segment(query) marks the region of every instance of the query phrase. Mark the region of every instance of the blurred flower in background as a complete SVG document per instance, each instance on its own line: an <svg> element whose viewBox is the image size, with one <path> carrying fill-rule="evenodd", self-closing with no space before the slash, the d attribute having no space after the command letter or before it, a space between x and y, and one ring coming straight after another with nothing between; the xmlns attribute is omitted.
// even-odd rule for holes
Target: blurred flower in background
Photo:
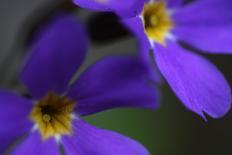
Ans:
<svg viewBox="0 0 232 155"><path fill-rule="evenodd" d="M27 154L42 155L54 155L59 154L59 145L62 145L64 151L67 155L71 154L96 155L148 155L149 153L142 145L129 138L123 136L117 133L96 128L83 121L80 117L108 109L123 107L136 107L153 109L157 107L158 97L154 88L148 84L146 68L140 60L135 57L124 56L111 56L103 59L88 68L77 80L73 78L77 70L82 64L85 58L87 50L87 39L85 31L81 24L71 15L64 13L52 18L48 24L39 29L37 34L29 50L30 51L20 75L21 80L34 99L28 99L11 92L2 90L0 93L0 140L0 154L3 154L7 149L11 145L21 137L23 141L16 145L12 150L12 155L23 155Z"/></svg>

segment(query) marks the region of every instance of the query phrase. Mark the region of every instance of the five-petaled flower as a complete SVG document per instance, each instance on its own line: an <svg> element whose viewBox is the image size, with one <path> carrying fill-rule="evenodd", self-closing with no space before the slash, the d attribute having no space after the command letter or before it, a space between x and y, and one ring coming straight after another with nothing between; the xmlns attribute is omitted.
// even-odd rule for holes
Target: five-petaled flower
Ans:
<svg viewBox="0 0 232 155"><path fill-rule="evenodd" d="M193 53L188 49L184 48L180 43L182 43L198 50L207 53L219 54L232 53L232 14L231 10L232 4L231 0L196 0L185 5L182 0L152 0L150 1L146 1L141 12L134 17L123 20L123 22L135 35L139 42L140 46L141 57L146 61L150 62L149 50L152 48L154 59L160 71L175 93L177 95L187 108L195 112L204 118L205 118L205 113L214 118L220 117L227 113L231 105L231 90L229 85L224 77L218 69L213 64L202 57Z"/></svg>
<svg viewBox="0 0 232 155"><path fill-rule="evenodd" d="M156 91L146 82L146 72L143 63L137 58L114 56L102 59L90 67L76 79L73 79L75 73L82 63L85 57L87 49L87 38L82 26L78 23L74 17L66 14L62 14L53 18L52 22L42 28L34 40L35 41L29 49L30 53L26 60L19 77L34 99L29 99L7 91L0 91L0 154L3 154L15 141L22 140L15 147L10 149L12 155L57 155L61 154L58 147L62 146L64 152L68 155L148 155L149 153L142 145L131 139L114 132L96 128L83 121L80 117L111 108L126 107L155 108L157 100Z"/></svg>

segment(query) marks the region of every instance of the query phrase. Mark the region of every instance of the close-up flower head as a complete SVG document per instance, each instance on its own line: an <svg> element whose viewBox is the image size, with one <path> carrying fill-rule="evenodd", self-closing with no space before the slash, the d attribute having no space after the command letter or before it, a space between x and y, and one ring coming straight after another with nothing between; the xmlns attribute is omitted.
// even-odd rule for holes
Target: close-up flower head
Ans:
<svg viewBox="0 0 232 155"><path fill-rule="evenodd" d="M123 22L135 35L139 40L141 56L145 61L150 61L149 49L152 48L154 52L154 58L159 69L173 90L187 108L205 118L205 114L215 118L224 116L230 108L231 104L231 90L229 85L226 80L217 68L210 62L198 55L193 53L187 49L180 46L179 42L185 43L191 47L206 53L217 54L230 53L232 50L231 24L232 14L230 10L232 4L230 0L197 0L185 4L185 0L140 0L138 3L137 0L122 1L108 0L103 1L91 0L86 1L80 0L74 0L74 3L81 7L99 11L110 11L115 13L122 17ZM152 66L151 62L147 62L151 69L154 70ZM152 71L154 75L158 71Z"/></svg>
<svg viewBox="0 0 232 155"><path fill-rule="evenodd" d="M140 47L141 57L147 61L149 61L149 50L152 48L155 61L160 71L169 84L172 89L186 107L206 119L205 113L206 114L214 118L218 118L224 116L230 108L231 104L231 91L230 86L220 71L209 61L199 55L199 51L203 53L220 54L231 53L232 49L232 38L231 34L232 30L231 24L232 20L232 13L230 10L232 4L230 0L198 0L185 4L183 0L157 0L146 2L141 13L134 17L123 20L123 22L135 35L139 41ZM190 48L188 48L181 46L184 44ZM194 52L193 48L198 50L198 52Z"/></svg>
<svg viewBox="0 0 232 155"><path fill-rule="evenodd" d="M0 154L4 153L10 145L18 141L17 145L11 149L11 155L58 155L60 145L67 155L130 155L148 155L149 153L141 144L131 139L114 132L101 129L92 126L82 120L81 116L92 114L106 109L124 107L156 108L158 100L154 89L146 82L146 70L142 63L135 57L110 56L99 61L90 67L73 82L70 81L83 62L87 51L87 38L83 27L75 18L70 15L63 14L53 18L51 22L40 30L34 42L29 49L29 54L20 73L20 79L28 90L32 98L26 98L13 92L1 90L0 95Z"/></svg>

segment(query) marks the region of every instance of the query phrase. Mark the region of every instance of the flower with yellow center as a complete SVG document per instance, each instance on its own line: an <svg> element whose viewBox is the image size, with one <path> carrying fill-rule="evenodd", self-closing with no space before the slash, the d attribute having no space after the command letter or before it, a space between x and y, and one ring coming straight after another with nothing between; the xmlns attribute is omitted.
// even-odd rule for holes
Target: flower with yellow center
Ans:
<svg viewBox="0 0 232 155"><path fill-rule="evenodd" d="M84 61L86 55L88 42L84 28L77 20L75 16L67 13L64 13L54 16L49 23L41 28L38 35L34 41L27 57L20 75L20 80L28 90L28 93L31 98L27 98L8 91L0 90L0 155L4 154L19 155L58 155L62 154L69 155L148 155L149 151L139 143L118 133L95 127L84 121L82 117L109 109L127 107L137 107L155 109L158 105L158 94L154 88L147 83L147 70L143 63L136 57L111 56L104 58L93 64L78 77L75 76ZM11 144L17 144L13 149Z"/></svg>
<svg viewBox="0 0 232 155"><path fill-rule="evenodd" d="M157 83L160 81L156 74L157 73L156 68L157 67L172 89L186 107L197 114L206 119L206 114L214 118L219 118L225 115L229 110L231 106L231 90L229 84L218 69L210 62L194 53L192 53L194 49L205 52L222 54L223 53L231 53L232 49L231 20L232 14L231 10L232 4L230 0L197 0L190 3L186 3L182 0L145 0L141 10L136 16L129 18L124 18L123 22L132 32L135 35L138 42L139 52L142 59L147 65L150 72L150 77ZM185 48L190 46L192 50Z"/></svg>

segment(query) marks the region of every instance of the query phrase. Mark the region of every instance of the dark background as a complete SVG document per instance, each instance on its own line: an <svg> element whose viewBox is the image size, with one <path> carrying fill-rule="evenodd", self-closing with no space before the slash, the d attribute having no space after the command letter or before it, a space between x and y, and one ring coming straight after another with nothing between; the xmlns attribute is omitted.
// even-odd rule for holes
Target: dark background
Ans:
<svg viewBox="0 0 232 155"><path fill-rule="evenodd" d="M121 109L111 110L87 117L88 121L100 127L117 131L129 136L139 141L143 144L151 151L152 155L232 155L232 124L232 114L231 112L221 119L215 120L208 118L208 123L195 114L185 109L170 89L166 82L161 86L162 98L160 109L155 111L151 111L140 109ZM23 57L26 53L26 48L36 29L50 17L60 11L69 11L76 15L87 27L91 39L88 60L85 65L85 67L103 56L113 54L120 54L135 53L136 49L136 43L132 35L124 28L119 24L118 20L113 14L101 13L96 13L74 7L69 1L61 0L0 0L0 87L3 89L15 89L24 94L24 90L17 80L17 73ZM225 75L228 80L232 84L232 56L226 55L207 55L203 54L216 64Z"/></svg>

